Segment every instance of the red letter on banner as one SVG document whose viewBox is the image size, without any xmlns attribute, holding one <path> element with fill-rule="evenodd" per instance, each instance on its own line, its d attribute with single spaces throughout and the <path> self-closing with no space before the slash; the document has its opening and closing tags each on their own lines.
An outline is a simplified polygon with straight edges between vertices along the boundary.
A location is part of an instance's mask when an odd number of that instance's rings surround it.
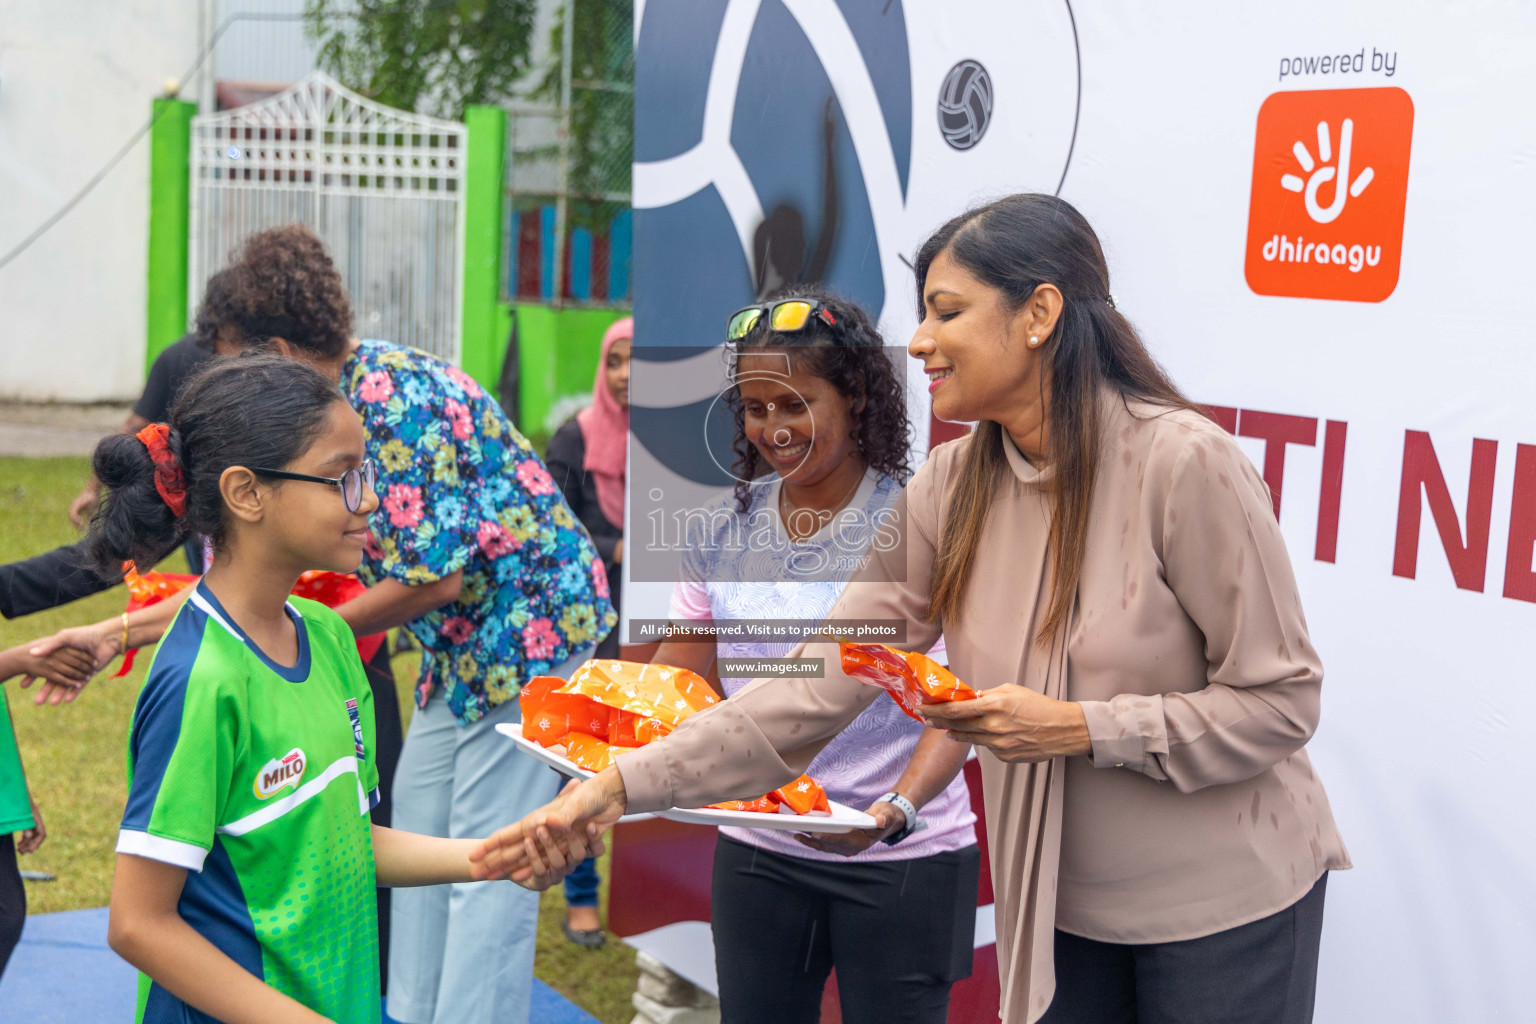
<svg viewBox="0 0 1536 1024">
<path fill-rule="evenodd" d="M 1278 521 L 1280 513 L 1286 448 L 1287 444 L 1315 445 L 1317 430 L 1317 419 L 1244 409 L 1239 417 L 1239 436 L 1262 439 L 1266 442 L 1263 470 L 1263 477 L 1271 492 L 1274 513 Z"/>
<path fill-rule="evenodd" d="M 1497 441 L 1474 438 L 1467 504 L 1466 543 L 1462 542 L 1461 527 L 1428 432 L 1406 430 L 1393 573 L 1404 578 L 1415 578 L 1421 513 L 1421 493 L 1427 497 L 1457 588 L 1481 592 L 1484 586 L 1497 446 Z"/>
<path fill-rule="evenodd" d="M 1329 420 L 1326 425 L 1315 554 L 1315 559 L 1332 563 L 1336 561 L 1336 553 L 1347 423 Z"/>
<path fill-rule="evenodd" d="M 1520 444 L 1517 448 L 1509 538 L 1507 550 L 1503 596 L 1536 603 L 1536 572 L 1532 571 L 1533 554 L 1536 554 L 1536 446 Z"/>
<path fill-rule="evenodd" d="M 1233 407 L 1206 405 L 1201 407 L 1210 418 L 1230 434 L 1236 434 L 1238 429 L 1238 409 Z"/>
</svg>

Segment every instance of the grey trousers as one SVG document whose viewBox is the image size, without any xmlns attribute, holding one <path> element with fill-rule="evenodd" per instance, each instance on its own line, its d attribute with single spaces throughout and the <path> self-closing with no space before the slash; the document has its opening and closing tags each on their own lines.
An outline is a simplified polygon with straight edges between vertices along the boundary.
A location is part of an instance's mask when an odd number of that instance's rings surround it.
<svg viewBox="0 0 1536 1024">
<path fill-rule="evenodd" d="M 398 888 L 391 892 L 388 1016 L 404 1024 L 529 1024 L 539 895 L 507 881 Z M 508 700 L 471 725 L 459 725 L 440 689 L 413 715 L 394 779 L 393 827 L 406 831 L 451 838 L 479 838 L 516 821 L 554 799 L 563 782 L 556 773 L 495 731 L 496 724 L 521 722 L 518 700 Z M 593 652 L 589 646 L 549 674 L 569 677 Z"/>
<path fill-rule="evenodd" d="M 1327 872 L 1293 905 L 1260 920 L 1195 939 L 1175 942 L 1129 945 L 1100 942 L 1057 931 L 1055 942 L 1056 995 L 1039 1024 L 1309 1024 L 1312 1019 Z"/>
</svg>

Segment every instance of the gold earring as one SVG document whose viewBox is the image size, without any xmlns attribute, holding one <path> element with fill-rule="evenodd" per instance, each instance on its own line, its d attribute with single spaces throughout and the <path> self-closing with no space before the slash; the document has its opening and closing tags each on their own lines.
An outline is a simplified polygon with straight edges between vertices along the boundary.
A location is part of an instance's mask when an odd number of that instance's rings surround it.
<svg viewBox="0 0 1536 1024">
<path fill-rule="evenodd" d="M 1028 340 L 1027 345 L 1031 348 L 1038 348 L 1041 342 L 1038 336 L 1031 335 Z"/>
</svg>

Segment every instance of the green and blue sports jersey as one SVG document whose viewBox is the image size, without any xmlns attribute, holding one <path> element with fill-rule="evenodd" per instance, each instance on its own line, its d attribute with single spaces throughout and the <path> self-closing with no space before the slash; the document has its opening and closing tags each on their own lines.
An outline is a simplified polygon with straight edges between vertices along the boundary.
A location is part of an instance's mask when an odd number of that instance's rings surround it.
<svg viewBox="0 0 1536 1024">
<path fill-rule="evenodd" d="M 8 692 L 0 688 L 0 835 L 35 827 L 25 778 L 23 773 L 8 707 Z"/>
<path fill-rule="evenodd" d="M 177 911 L 199 933 L 264 982 L 340 1024 L 378 1024 L 381 1015 L 375 884 L 369 813 L 378 785 L 372 698 L 350 628 L 334 612 L 312 601 L 292 597 L 287 608 L 297 630 L 299 658 L 293 667 L 278 666 L 257 648 L 200 582 L 161 642 L 136 708 L 128 747 L 129 794 L 116 851 L 176 865 L 189 870 Z M 214 1022 L 142 976 L 136 1020 L 142 1024 Z"/>
</svg>

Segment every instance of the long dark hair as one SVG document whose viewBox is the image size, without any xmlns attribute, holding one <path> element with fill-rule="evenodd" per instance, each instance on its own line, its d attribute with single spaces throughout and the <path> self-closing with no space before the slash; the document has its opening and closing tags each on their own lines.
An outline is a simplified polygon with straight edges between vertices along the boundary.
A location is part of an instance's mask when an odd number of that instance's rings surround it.
<svg viewBox="0 0 1536 1024">
<path fill-rule="evenodd" d="M 909 459 L 911 428 L 907 413 L 905 389 L 873 323 L 861 306 L 815 286 L 798 285 L 782 289 L 767 301 L 793 297 L 819 300 L 836 322 L 830 325 L 814 316 L 800 332 L 781 333 L 769 330 L 765 316 L 749 333 L 732 346 L 730 369 L 732 380 L 737 376 L 740 356 L 748 351 L 784 349 L 807 372 L 830 383 L 841 396 L 864 403 L 854 415 L 858 448 L 866 465 L 904 485 L 911 473 Z M 738 512 L 746 512 L 752 501 L 751 482 L 765 469 L 765 461 L 745 433 L 745 407 L 738 387 L 733 387 L 725 394 L 734 416 L 736 431 L 732 444 L 737 481 L 734 491 Z"/>
<path fill-rule="evenodd" d="M 308 365 L 268 354 L 213 360 L 188 380 L 170 411 L 167 444 L 181 467 L 186 493 L 185 514 L 176 516 L 155 487 L 155 465 L 145 444 L 132 434 L 115 434 L 100 441 L 92 461 L 96 475 L 110 490 L 93 519 L 86 543 L 88 556 L 109 578 L 117 578 L 124 561 L 132 561 L 144 572 L 189 535 L 210 537 L 217 548 L 224 538 L 224 506 L 219 483 L 222 472 L 232 466 L 283 468 L 301 456 L 315 440 L 333 403 L 346 401 L 333 383 Z"/>
<path fill-rule="evenodd" d="M 1008 308 L 1018 310 L 1044 282 L 1057 287 L 1064 303 L 1045 353 L 1049 374 L 1047 457 L 1054 470 L 1050 548 L 1052 563 L 1051 597 L 1037 640 L 1044 644 L 1067 621 L 1084 557 L 1093 490 L 1102 446 L 1099 394 L 1106 387 L 1129 399 L 1197 411 L 1150 355 L 1133 326 L 1111 303 L 1108 270 L 1099 240 L 1086 219 L 1070 204 L 1052 195 L 1027 193 L 1009 196 L 954 218 L 931 235 L 918 252 L 915 269 L 921 321 L 926 278 L 934 259 L 944 251 L 976 279 L 1002 292 Z M 1006 468 L 1002 426 L 983 420 L 971 438 L 956 489 L 951 497 L 934 565 L 929 614 L 934 621 L 954 621 L 960 614 L 994 488 Z"/>
</svg>

